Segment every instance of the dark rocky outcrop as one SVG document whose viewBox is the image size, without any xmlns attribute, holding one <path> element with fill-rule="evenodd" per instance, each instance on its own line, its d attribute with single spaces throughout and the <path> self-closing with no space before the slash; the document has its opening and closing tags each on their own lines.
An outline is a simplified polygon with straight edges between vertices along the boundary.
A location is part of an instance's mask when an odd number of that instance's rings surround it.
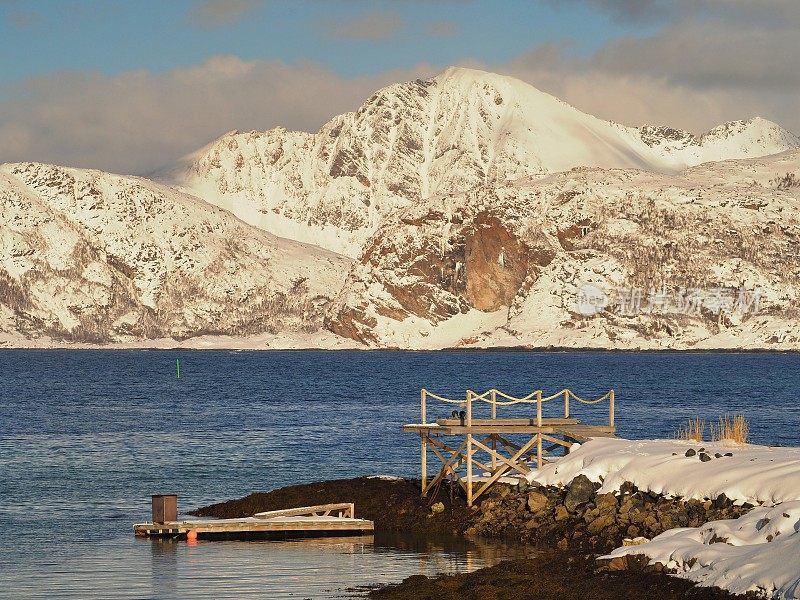
<svg viewBox="0 0 800 600">
<path fill-rule="evenodd" d="M 697 527 L 708 521 L 735 518 L 749 511 L 753 506 L 748 504 L 737 506 L 723 494 L 714 499 L 694 499 L 670 498 L 640 489 L 627 481 L 618 492 L 598 494 L 599 484 L 582 475 L 577 477 L 565 488 L 550 486 L 508 486 L 499 488 L 478 505 L 473 525 L 467 530 L 467 535 L 476 535 L 513 538 L 524 542 L 558 547 L 562 549 L 575 548 L 606 552 L 622 545 L 625 538 L 647 537 L 651 538 L 675 527 Z"/>
</svg>

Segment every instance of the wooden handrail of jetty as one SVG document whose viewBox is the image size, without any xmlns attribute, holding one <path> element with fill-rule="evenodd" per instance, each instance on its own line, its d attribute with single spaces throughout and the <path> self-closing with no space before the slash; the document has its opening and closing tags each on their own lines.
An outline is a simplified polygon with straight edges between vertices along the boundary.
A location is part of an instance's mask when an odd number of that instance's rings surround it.
<svg viewBox="0 0 800 600">
<path fill-rule="evenodd" d="M 354 503 L 339 503 L 337 504 L 329 504 L 268 511 L 257 513 L 253 516 L 259 519 L 270 519 L 280 517 L 299 517 L 303 516 L 314 517 L 332 516 L 354 519 Z"/>
<path fill-rule="evenodd" d="M 419 433 L 421 445 L 422 496 L 446 479 L 457 481 L 465 490 L 469 506 L 495 482 L 510 475 L 525 476 L 530 472 L 529 463 L 534 460 L 540 470 L 552 455 L 552 451 L 561 448 L 566 454 L 573 443 L 585 441 L 592 437 L 615 436 L 615 393 L 613 389 L 594 399 L 582 398 L 567 388 L 546 397 L 540 388 L 519 398 L 494 388 L 479 394 L 468 388 L 464 398 L 450 398 L 433 393 L 424 388 L 420 392 L 420 423 L 404 425 L 402 430 Z M 570 415 L 570 400 L 586 405 L 597 405 L 608 401 L 608 424 L 597 425 L 583 424 Z M 428 422 L 428 399 L 447 405 L 464 408 L 453 415 Z M 498 410 L 517 405 L 535 405 L 535 415 L 525 418 L 498 418 Z M 427 479 L 427 459 L 429 448 L 443 465 L 437 474 L 429 483 Z M 544 404 L 557 399 L 563 399 L 563 408 L 558 417 L 545 417 L 543 413 Z M 447 445 L 439 440 L 439 436 L 462 436 L 466 439 L 460 444 Z M 485 418 L 474 418 L 474 410 L 485 404 L 490 405 L 490 414 Z M 517 444 L 509 440 L 509 435 L 523 438 Z M 479 461 L 474 455 L 488 455 L 489 460 Z M 486 473 L 475 476 L 474 470 L 476 466 Z M 476 489 L 475 481 L 485 483 Z"/>
</svg>

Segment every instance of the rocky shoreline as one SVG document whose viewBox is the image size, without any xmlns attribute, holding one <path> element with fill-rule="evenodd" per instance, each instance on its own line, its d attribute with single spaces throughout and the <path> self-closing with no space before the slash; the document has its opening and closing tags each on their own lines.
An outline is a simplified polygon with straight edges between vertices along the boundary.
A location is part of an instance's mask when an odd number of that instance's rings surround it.
<svg viewBox="0 0 800 600">
<path fill-rule="evenodd" d="M 472 525 L 465 531 L 465 535 L 478 535 L 490 537 L 512 537 L 522 542 L 555 547 L 562 550 L 575 549 L 606 552 L 642 537 L 651 539 L 669 529 L 677 527 L 697 527 L 711 520 L 733 519 L 749 511 L 753 505 L 736 505 L 723 494 L 712 500 L 671 498 L 638 489 L 633 483 L 626 482 L 617 493 L 596 494 L 602 484 L 590 481 L 585 475 L 579 475 L 565 488 L 532 484 L 521 486 L 500 486 L 496 492 L 480 503 Z"/>
<path fill-rule="evenodd" d="M 686 581 L 664 576 L 659 565 L 644 568 L 644 562 L 629 557 L 601 564 L 594 558 L 619 546 L 638 542 L 636 538 L 651 538 L 673 527 L 696 527 L 708 521 L 735 518 L 751 509 L 752 505 L 736 505 L 724 496 L 706 500 L 670 498 L 638 489 L 628 482 L 616 493 L 597 494 L 600 484 L 580 475 L 564 488 L 534 484 L 497 485 L 474 508 L 468 508 L 458 487 L 442 487 L 436 497 L 420 498 L 418 481 L 400 479 L 364 477 L 291 486 L 197 509 L 193 515 L 228 518 L 248 516 L 264 510 L 341 501 L 355 502 L 357 515 L 374 521 L 377 530 L 437 535 L 476 536 L 504 539 L 527 544 L 540 550 L 536 560 L 510 561 L 472 573 L 430 578 L 419 576 L 371 592 L 372 597 L 390 600 L 396 598 L 544 597 L 549 595 L 577 598 L 737 598 L 722 590 L 697 587 Z M 592 583 L 605 586 L 608 595 L 598 595 Z M 474 588 L 488 590 L 483 597 L 468 591 Z M 530 585 L 522 596 L 523 581 Z"/>
</svg>

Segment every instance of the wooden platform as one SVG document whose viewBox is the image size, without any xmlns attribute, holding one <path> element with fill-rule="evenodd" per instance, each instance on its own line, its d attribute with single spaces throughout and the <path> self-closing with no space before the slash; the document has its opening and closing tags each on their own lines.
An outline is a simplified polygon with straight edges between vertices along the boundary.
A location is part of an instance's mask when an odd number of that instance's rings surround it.
<svg viewBox="0 0 800 600">
<path fill-rule="evenodd" d="M 441 397 L 423 389 L 420 396 L 421 423 L 403 425 L 403 431 L 419 434 L 421 446 L 422 496 L 446 479 L 459 483 L 466 492 L 468 505 L 472 506 L 473 502 L 496 482 L 528 477 L 532 470 L 539 469 L 559 456 L 558 452 L 567 453 L 573 443 L 586 441 L 594 437 L 615 436 L 615 394 L 613 389 L 596 399 L 583 399 L 567 388 L 545 398 L 539 389 L 524 397 L 513 397 L 494 388 L 479 395 L 468 389 L 464 400 Z M 608 424 L 585 424 L 570 415 L 570 401 L 588 405 L 608 403 Z M 450 416 L 427 422 L 428 399 L 465 409 L 450 411 Z M 518 411 L 528 405 L 536 411 L 530 417 L 498 418 L 498 408 L 520 405 Z M 430 482 L 427 477 L 427 463 L 429 449 L 441 463 L 441 469 Z M 561 413 L 557 416 L 543 416 L 544 404 L 553 400 L 562 400 L 563 404 L 555 403 Z M 490 414 L 488 418 L 476 418 L 473 409 L 488 406 Z M 456 437 L 455 442 L 445 441 L 441 437 Z"/>
<path fill-rule="evenodd" d="M 565 419 L 542 419 L 542 426 L 532 425 L 512 425 L 506 424 L 496 425 L 489 422 L 477 424 L 478 420 L 473 420 L 473 426 L 429 424 L 408 424 L 403 426 L 403 431 L 410 432 L 447 435 L 449 436 L 473 434 L 536 434 L 540 433 L 553 435 L 558 434 L 582 443 L 593 437 L 607 437 L 615 435 L 615 427 L 603 425 L 584 425 L 573 419 L 573 423 L 560 423 Z"/>
<path fill-rule="evenodd" d="M 354 508 L 352 504 L 331 504 L 259 513 L 251 517 L 232 519 L 217 519 L 174 521 L 162 523 L 143 523 L 134 525 L 134 535 L 141 537 L 157 537 L 186 538 L 190 531 L 195 532 L 198 539 L 288 539 L 324 537 L 360 536 L 374 532 L 374 523 L 370 520 L 354 518 Z"/>
</svg>

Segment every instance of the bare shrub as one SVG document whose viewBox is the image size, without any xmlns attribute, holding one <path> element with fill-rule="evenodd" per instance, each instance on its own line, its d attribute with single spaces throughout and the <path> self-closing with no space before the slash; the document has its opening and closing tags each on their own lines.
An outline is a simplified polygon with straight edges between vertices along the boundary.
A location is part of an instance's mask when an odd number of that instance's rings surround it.
<svg viewBox="0 0 800 600">
<path fill-rule="evenodd" d="M 749 435 L 749 425 L 745 417 L 741 415 L 736 415 L 730 416 L 726 415 L 719 418 L 718 424 L 711 424 L 711 433 L 712 441 L 730 440 L 740 444 L 747 443 Z"/>
<path fill-rule="evenodd" d="M 706 424 L 705 421 L 696 417 L 688 419 L 687 423 L 680 427 L 675 434 L 676 439 L 683 440 L 701 442 L 704 440 L 704 436 Z"/>
<path fill-rule="evenodd" d="M 786 190 L 795 187 L 800 187 L 800 179 L 794 173 L 788 172 L 783 176 L 778 176 L 770 181 L 777 189 L 782 190 Z"/>
</svg>

